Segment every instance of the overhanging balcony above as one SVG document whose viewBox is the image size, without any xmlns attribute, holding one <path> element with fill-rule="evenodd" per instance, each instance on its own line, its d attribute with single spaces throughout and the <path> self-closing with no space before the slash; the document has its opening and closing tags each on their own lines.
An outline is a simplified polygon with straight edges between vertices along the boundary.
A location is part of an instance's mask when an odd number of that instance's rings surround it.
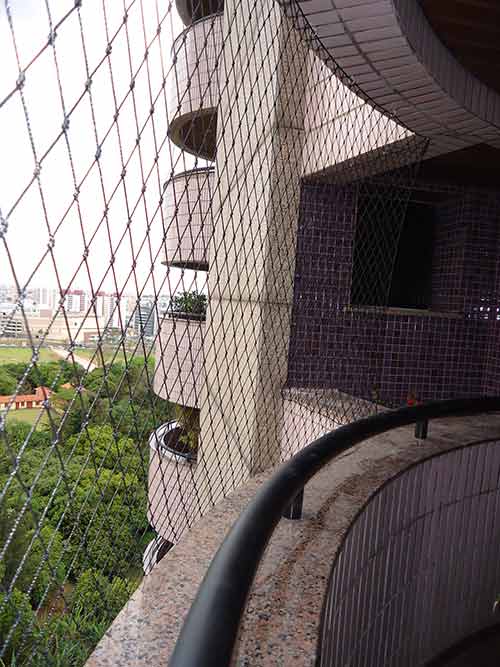
<svg viewBox="0 0 500 667">
<path fill-rule="evenodd" d="M 187 171 L 175 176 L 166 183 L 164 195 L 164 210 L 167 229 L 165 244 L 165 253 L 164 264 L 171 266 L 196 270 L 208 270 L 208 247 L 212 229 L 211 209 L 214 181 L 214 171 L 212 167 Z"/>
<path fill-rule="evenodd" d="M 176 0 L 176 5 L 177 11 L 185 25 L 190 25 L 195 21 L 223 11 L 224 5 L 224 0 Z"/>
<path fill-rule="evenodd" d="M 175 41 L 172 48 L 173 66 L 167 86 L 170 95 L 169 106 L 171 113 L 169 120 L 169 137 L 179 148 L 199 157 L 210 160 L 215 160 L 216 144 L 217 110 L 219 94 L 218 66 L 222 51 L 222 15 L 218 14 L 197 21 L 183 31 Z"/>
</svg>

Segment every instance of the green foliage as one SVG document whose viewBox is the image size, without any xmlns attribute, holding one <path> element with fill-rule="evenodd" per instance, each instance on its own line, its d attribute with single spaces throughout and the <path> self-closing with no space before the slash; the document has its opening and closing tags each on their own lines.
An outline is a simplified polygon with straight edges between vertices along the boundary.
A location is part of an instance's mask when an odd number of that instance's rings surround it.
<svg viewBox="0 0 500 667">
<path fill-rule="evenodd" d="M 179 438 L 179 441 L 187 447 L 191 453 L 196 454 L 199 444 L 200 430 L 200 411 L 195 408 L 191 408 L 179 405 L 175 405 L 175 419 L 181 427 L 182 433 Z"/>
<path fill-rule="evenodd" d="M 142 555 L 137 546 L 139 536 L 147 527 L 146 511 L 147 501 L 145 489 L 139 484 L 137 476 L 130 474 L 125 475 L 104 470 L 100 474 L 96 485 L 94 477 L 85 479 L 78 488 L 76 497 L 64 518 L 61 531 L 70 538 L 70 553 L 75 562 L 73 574 L 78 575 L 82 570 L 89 567 L 97 569 L 109 576 L 116 573 L 124 577 L 132 565 L 140 564 Z"/>
<path fill-rule="evenodd" d="M 19 576 L 16 582 L 16 587 L 27 593 L 32 585 L 30 596 L 32 603 L 36 607 L 43 602 L 47 595 L 55 591 L 64 581 L 65 573 L 65 566 L 63 560 L 63 543 L 62 536 L 50 526 L 44 526 L 35 540 Z M 28 533 L 27 537 L 30 543 L 35 534 L 34 529 Z"/>
<path fill-rule="evenodd" d="M 147 445 L 148 439 L 152 431 L 160 424 L 164 423 L 173 419 L 175 412 L 175 405 L 161 399 L 155 395 L 150 395 L 145 402 L 144 407 L 138 407 L 135 402 L 131 402 L 128 398 L 124 398 L 112 405 L 111 410 L 112 421 L 116 429 L 119 433 L 133 438 L 136 443 Z"/>
<path fill-rule="evenodd" d="M 71 607 L 72 611 L 93 609 L 94 620 L 99 621 L 112 620 L 119 612 L 126 603 L 130 595 L 131 590 L 125 579 L 115 576 L 110 580 L 105 577 L 97 570 L 91 569 L 87 569 L 82 573 L 76 586 L 74 592 L 71 602 Z"/>
<path fill-rule="evenodd" d="M 51 396 L 52 425 L 30 433 L 29 423 L 7 423 L 6 437 L 0 437 L 0 487 L 10 479 L 8 492 L 0 506 L 0 543 L 10 542 L 0 566 L 0 592 L 13 585 L 15 594 L 0 618 L 0 635 L 9 630 L 14 609 L 18 609 L 21 618 L 5 664 L 41 667 L 81 667 L 140 579 L 145 534 L 149 528 L 147 516 L 147 477 L 149 461 L 148 439 L 152 429 L 174 417 L 174 406 L 160 399 L 150 390 L 154 359 L 134 358 L 127 369 L 122 363 L 98 368 L 85 378 L 85 388 L 74 401 L 75 389 L 61 388 Z M 28 623 L 35 620 L 34 611 L 40 604 L 41 608 L 33 630 L 23 641 L 35 654 L 28 660 L 19 643 Z M 48 384 L 57 364 L 49 363 L 42 377 L 30 374 L 29 382 Z M 40 537 L 34 532 L 43 517 L 43 526 Z M 22 369 L 12 368 L 6 371 L 15 377 Z M 75 377 L 69 371 L 63 378 L 73 382 Z M 17 474 L 9 479 L 14 466 Z"/>
<path fill-rule="evenodd" d="M 74 366 L 65 360 L 47 362 L 39 362 L 31 367 L 23 381 L 22 391 L 25 393 L 30 393 L 40 386 L 45 386 L 57 390 L 62 385 L 69 382 L 77 383 L 82 369 Z M 25 375 L 27 367 L 26 363 L 7 363 L 0 366 L 0 394 L 7 395 L 14 393 L 18 384 Z"/>
<path fill-rule="evenodd" d="M 78 608 L 64 614 L 50 617 L 39 634 L 39 642 L 36 653 L 29 661 L 29 667 L 80 667 L 84 665 L 92 650 L 104 634 L 109 624 L 109 619 L 100 620 L 96 619 L 92 608 L 84 609 Z"/>
<path fill-rule="evenodd" d="M 80 435 L 74 435 L 63 443 L 63 447 L 74 456 L 89 456 L 94 465 L 93 470 L 102 467 L 114 470 L 121 462 L 129 468 L 136 465 L 139 458 L 137 449 L 132 439 L 121 437 L 115 434 L 110 424 L 97 427 L 90 427 Z"/>
<path fill-rule="evenodd" d="M 16 379 L 8 370 L 3 367 L 0 367 L 0 395 L 11 395 L 15 392 L 17 384 Z"/>
<path fill-rule="evenodd" d="M 14 655 L 20 662 L 29 653 L 29 642 L 23 641 L 24 637 L 36 630 L 35 616 L 30 603 L 28 596 L 14 588 L 10 595 L 0 591 L 0 637 L 3 643 L 9 637 L 7 646 L 3 659 L 6 664 L 13 663 Z"/>
<path fill-rule="evenodd" d="M 185 291 L 175 296 L 172 300 L 170 306 L 171 313 L 197 315 L 195 316 L 205 317 L 207 309 L 207 297 L 206 295 L 195 290 L 191 291 Z"/>
<path fill-rule="evenodd" d="M 7 429 L 9 443 L 12 449 L 17 453 L 29 436 L 29 443 L 30 449 L 37 449 L 37 450 L 48 447 L 50 444 L 50 434 L 46 432 L 36 431 L 30 435 L 31 427 L 29 424 L 21 422 L 12 422 Z"/>
</svg>

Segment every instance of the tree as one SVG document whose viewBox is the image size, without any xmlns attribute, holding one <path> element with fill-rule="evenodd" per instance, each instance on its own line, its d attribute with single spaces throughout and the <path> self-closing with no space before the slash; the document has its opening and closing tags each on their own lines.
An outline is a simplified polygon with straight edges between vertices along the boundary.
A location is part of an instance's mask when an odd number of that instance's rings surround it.
<svg viewBox="0 0 500 667">
<path fill-rule="evenodd" d="M 174 417 L 174 407 L 153 394 L 147 379 L 154 370 L 154 361 L 134 357 L 128 365 L 114 364 L 94 371 L 86 381 L 87 386 L 74 401 L 75 388 L 61 388 L 51 396 L 52 426 L 30 433 L 31 427 L 24 423 L 9 423 L 0 440 L 0 488 L 9 483 L 8 491 L 0 506 L 0 543 L 9 542 L 0 570 L 0 592 L 15 586 L 14 602 L 18 601 L 22 620 L 17 625 L 8 657 L 20 665 L 29 664 L 35 667 L 80 667 L 137 584 L 137 574 L 142 565 L 143 537 L 148 529 L 147 509 L 148 437 L 158 425 Z M 57 383 L 53 365 L 30 374 L 27 382 Z M 0 622 L 0 635 L 13 624 L 10 602 Z M 57 592 L 67 579 L 64 598 L 70 605 L 61 607 Z M 24 638 L 22 628 L 34 619 L 37 624 Z M 107 397 L 98 397 L 102 382 L 107 383 Z M 36 620 L 31 610 L 40 605 L 43 611 Z M 40 536 L 35 532 L 44 517 Z M 73 596 L 70 591 L 73 582 L 76 586 Z M 17 472 L 10 480 L 12 469 Z M 51 616 L 45 613 L 50 606 Z"/>
<path fill-rule="evenodd" d="M 56 590 L 64 582 L 65 572 L 65 566 L 63 560 L 64 549 L 62 536 L 55 530 L 48 525 L 42 528 L 39 535 L 34 541 L 24 565 L 16 582 L 16 587 L 26 593 L 31 589 L 30 596 L 33 606 L 38 606 L 48 595 Z M 36 532 L 32 529 L 27 535 L 27 540 L 30 544 Z"/>
<path fill-rule="evenodd" d="M 79 609 L 84 610 L 92 609 L 94 614 L 94 618 L 98 621 L 107 619 L 112 620 L 126 603 L 130 595 L 130 587 L 125 580 L 115 576 L 110 580 L 94 569 L 87 569 L 81 574 L 76 585 L 71 602 L 71 610 L 74 611 Z"/>
<path fill-rule="evenodd" d="M 4 368 L 0 367 L 0 395 L 12 395 L 16 391 L 17 383 L 16 378 L 9 371 Z"/>
<path fill-rule="evenodd" d="M 49 433 L 45 431 L 37 430 L 31 433 L 31 425 L 24 422 L 12 421 L 7 425 L 6 438 L 12 451 L 18 452 L 28 439 L 29 437 L 29 450 L 47 448 L 50 444 L 51 439 Z"/>
<path fill-rule="evenodd" d="M 87 568 L 97 569 L 107 576 L 117 575 L 126 576 L 132 566 L 140 566 L 142 555 L 138 540 L 148 526 L 146 514 L 147 500 L 144 486 L 139 483 L 137 476 L 130 474 L 125 475 L 107 470 L 102 470 L 97 479 L 88 471 L 77 490 L 77 494 L 63 520 L 62 531 L 69 540 L 70 553 L 76 575 Z"/>
<path fill-rule="evenodd" d="M 2 638 L 2 646 L 4 641 L 8 642 L 3 657 L 4 663 L 9 664 L 14 657 L 22 664 L 22 660 L 29 652 L 30 648 L 29 635 L 36 631 L 35 615 L 32 610 L 28 596 L 14 588 L 10 594 L 0 591 L 0 638 Z"/>
</svg>

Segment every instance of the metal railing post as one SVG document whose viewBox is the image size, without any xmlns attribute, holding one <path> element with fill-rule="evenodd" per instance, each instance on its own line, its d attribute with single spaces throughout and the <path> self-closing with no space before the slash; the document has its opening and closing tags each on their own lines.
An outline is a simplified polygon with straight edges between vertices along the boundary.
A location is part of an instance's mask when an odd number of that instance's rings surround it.
<svg viewBox="0 0 500 667">
<path fill-rule="evenodd" d="M 283 517 L 292 520 L 298 520 L 302 518 L 304 492 L 303 488 L 295 497 L 291 503 L 287 507 L 283 513 Z"/>
</svg>

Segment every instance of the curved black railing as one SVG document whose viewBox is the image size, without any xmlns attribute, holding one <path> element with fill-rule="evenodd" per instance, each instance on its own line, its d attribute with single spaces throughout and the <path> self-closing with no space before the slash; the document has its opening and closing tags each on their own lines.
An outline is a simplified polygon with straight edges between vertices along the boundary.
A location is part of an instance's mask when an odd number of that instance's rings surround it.
<svg viewBox="0 0 500 667">
<path fill-rule="evenodd" d="M 185 621 L 170 661 L 170 667 L 229 667 L 240 623 L 251 586 L 267 544 L 283 513 L 308 481 L 323 467 L 338 455 L 366 439 L 396 428 L 435 418 L 463 416 L 500 411 L 500 397 L 440 401 L 378 414 L 339 428 L 313 442 L 284 464 L 262 488 L 236 522 L 213 559 Z"/>
</svg>

